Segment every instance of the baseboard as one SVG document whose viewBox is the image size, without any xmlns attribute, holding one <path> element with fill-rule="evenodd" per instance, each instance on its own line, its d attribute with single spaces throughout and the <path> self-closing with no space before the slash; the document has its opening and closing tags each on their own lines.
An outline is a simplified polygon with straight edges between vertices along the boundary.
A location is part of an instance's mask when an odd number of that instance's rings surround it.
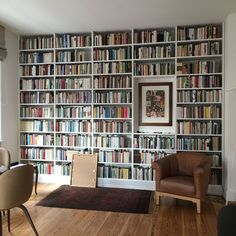
<svg viewBox="0 0 236 236">
<path fill-rule="evenodd" d="M 134 189 L 148 190 L 155 191 L 155 181 L 148 181 L 132 180 L 112 179 L 108 179 L 98 178 L 97 181 L 97 186 L 100 187 L 106 187 Z M 41 183 L 49 183 L 66 184 L 70 184 L 70 176 L 46 175 L 48 174 L 39 174 L 38 182 Z"/>
<path fill-rule="evenodd" d="M 98 180 L 97 185 L 100 187 L 107 187 L 122 188 L 135 189 L 148 190 L 155 191 L 155 181 L 143 181 L 131 180 L 113 179 L 108 179 L 98 178 Z"/>
<path fill-rule="evenodd" d="M 214 195 L 223 196 L 223 187 L 220 185 L 209 185 L 208 188 L 208 194 L 210 195 Z"/>
<path fill-rule="evenodd" d="M 230 201 L 235 202 L 236 200 L 236 189 L 235 191 L 231 190 L 228 190 L 226 193 L 226 201 L 229 202 Z"/>
</svg>

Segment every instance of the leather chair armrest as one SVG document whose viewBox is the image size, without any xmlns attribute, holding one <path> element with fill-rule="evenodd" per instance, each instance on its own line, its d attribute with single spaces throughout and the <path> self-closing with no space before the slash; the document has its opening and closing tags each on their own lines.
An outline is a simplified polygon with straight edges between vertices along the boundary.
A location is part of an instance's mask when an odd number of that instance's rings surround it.
<svg viewBox="0 0 236 236">
<path fill-rule="evenodd" d="M 205 196 L 207 193 L 209 181 L 210 175 L 210 165 L 207 163 L 206 165 L 198 167 L 194 170 L 194 181 L 196 192 L 196 196 L 197 198 L 201 198 Z"/>
</svg>

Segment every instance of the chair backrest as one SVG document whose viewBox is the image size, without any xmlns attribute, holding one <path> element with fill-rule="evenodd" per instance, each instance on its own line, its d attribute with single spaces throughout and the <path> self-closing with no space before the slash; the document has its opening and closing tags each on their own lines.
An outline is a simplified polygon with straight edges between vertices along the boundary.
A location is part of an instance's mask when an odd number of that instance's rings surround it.
<svg viewBox="0 0 236 236">
<path fill-rule="evenodd" d="M 199 166 L 204 166 L 202 165 L 208 164 L 210 169 L 211 163 L 211 158 L 205 154 L 204 153 L 192 152 L 179 152 L 181 153 L 177 153 L 178 166 L 179 174 L 182 175 L 193 176 L 193 173 L 195 169 Z"/>
<path fill-rule="evenodd" d="M 10 169 L 11 160 L 10 159 L 10 154 L 8 150 L 2 147 L 0 147 L 0 166 L 2 165 L 6 167 L 6 169 Z"/>
<path fill-rule="evenodd" d="M 0 175 L 0 210 L 6 209 L 10 209 L 14 207 L 16 207 L 26 202 L 30 197 L 32 192 L 33 182 L 33 177 L 34 169 L 32 165 L 28 164 L 24 165 L 20 165 L 16 166 Z"/>
</svg>

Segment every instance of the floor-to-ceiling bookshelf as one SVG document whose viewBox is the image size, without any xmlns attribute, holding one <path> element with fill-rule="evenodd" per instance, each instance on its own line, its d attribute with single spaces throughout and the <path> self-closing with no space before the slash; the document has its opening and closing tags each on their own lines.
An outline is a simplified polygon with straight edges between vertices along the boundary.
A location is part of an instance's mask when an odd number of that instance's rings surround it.
<svg viewBox="0 0 236 236">
<path fill-rule="evenodd" d="M 40 176 L 43 181 L 52 181 L 69 182 L 71 158 L 74 153 L 98 153 L 98 185 L 154 189 L 155 185 L 155 174 L 151 168 L 151 161 L 160 158 L 177 151 L 200 151 L 213 155 L 212 177 L 211 183 L 216 186 L 222 186 L 223 142 L 223 33 L 222 24 L 208 24 L 202 25 L 100 32 L 54 34 L 50 35 L 22 36 L 19 41 L 19 83 L 20 157 L 21 161 L 30 161 L 38 165 Z M 172 129 L 166 129 L 140 127 L 137 105 L 139 96 L 137 89 L 138 83 L 165 81 L 172 80 L 175 85 L 176 103 L 172 105 L 175 116 Z"/>
<path fill-rule="evenodd" d="M 213 156 L 213 162 L 211 172 L 211 185 L 222 185 L 222 179 L 223 133 L 223 60 L 223 31 L 222 24 L 212 24 L 210 25 L 204 25 L 182 26 L 177 27 L 177 151 L 189 151 L 204 152 Z"/>
</svg>

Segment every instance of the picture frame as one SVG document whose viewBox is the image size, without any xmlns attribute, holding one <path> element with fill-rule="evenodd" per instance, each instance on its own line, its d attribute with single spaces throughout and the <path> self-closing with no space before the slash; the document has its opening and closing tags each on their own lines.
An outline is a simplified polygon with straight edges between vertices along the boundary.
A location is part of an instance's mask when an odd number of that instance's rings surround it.
<svg viewBox="0 0 236 236">
<path fill-rule="evenodd" d="M 139 126 L 172 126 L 172 101 L 173 97 L 172 93 L 173 87 L 171 82 L 158 82 L 154 83 L 139 83 Z"/>
</svg>

